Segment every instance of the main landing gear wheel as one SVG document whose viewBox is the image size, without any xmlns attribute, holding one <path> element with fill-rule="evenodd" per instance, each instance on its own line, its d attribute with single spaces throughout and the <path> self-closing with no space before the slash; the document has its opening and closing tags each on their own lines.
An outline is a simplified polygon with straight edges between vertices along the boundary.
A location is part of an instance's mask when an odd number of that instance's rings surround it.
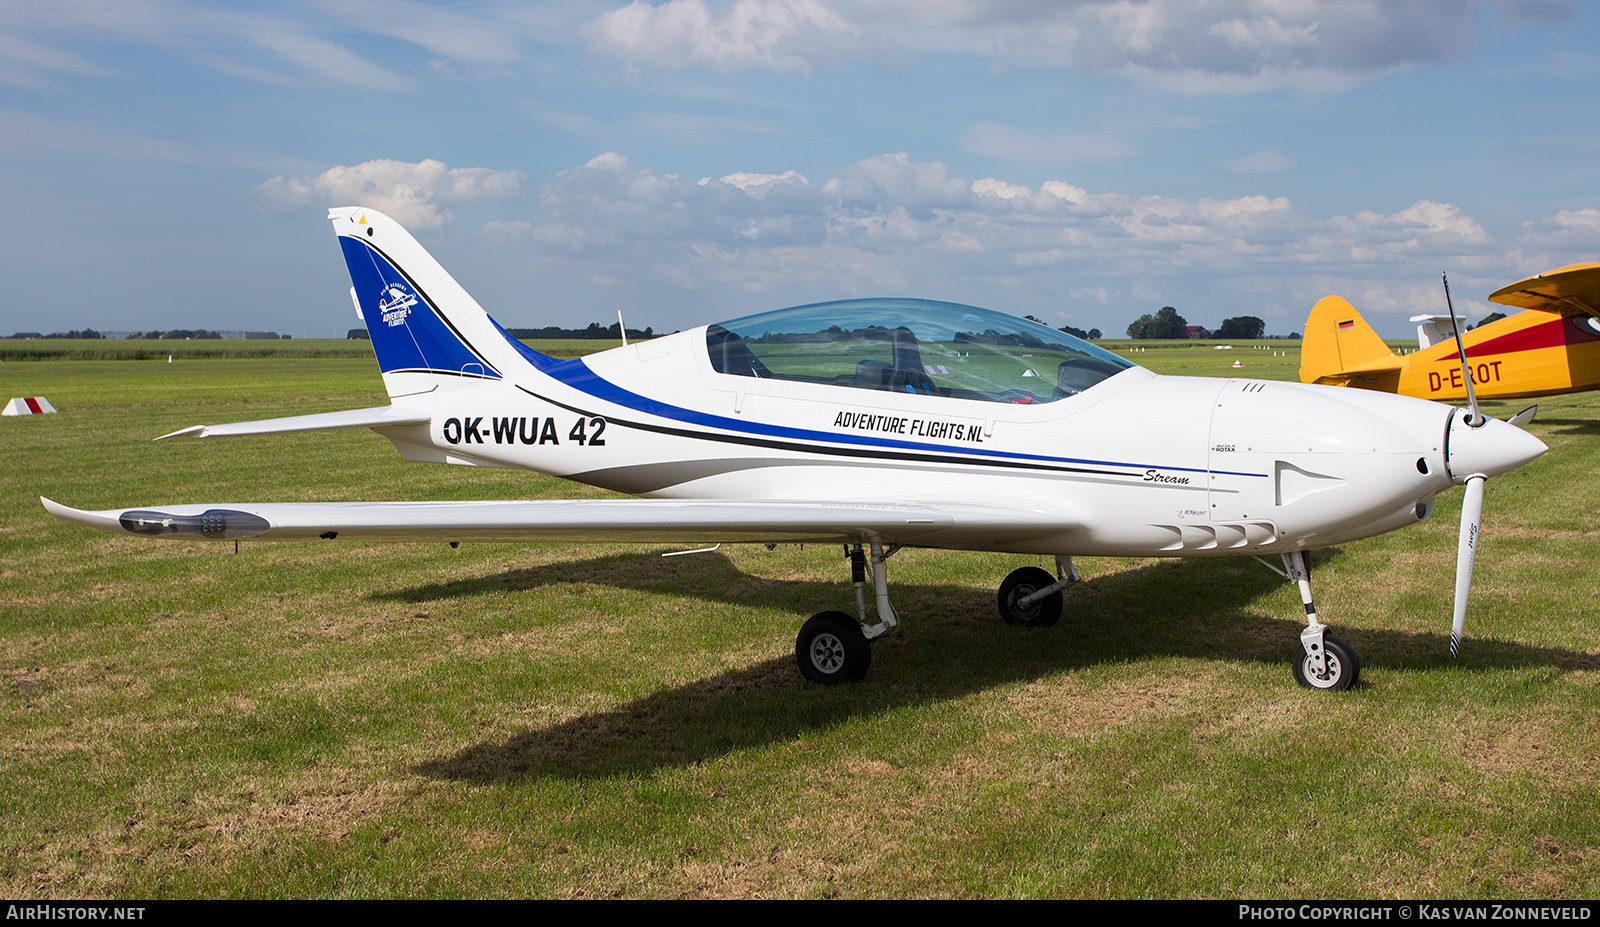
<svg viewBox="0 0 1600 927">
<path fill-rule="evenodd" d="M 1341 691 L 1349 689 L 1358 680 L 1360 669 L 1358 656 L 1349 643 L 1334 635 L 1324 633 L 1323 638 L 1326 669 L 1322 675 L 1315 675 L 1310 668 L 1311 659 L 1304 646 L 1300 646 L 1292 666 L 1294 678 L 1302 687 L 1328 691 Z"/>
<path fill-rule="evenodd" d="M 796 660 L 803 675 L 811 681 L 825 685 L 857 681 L 865 676 L 871 664 L 871 647 L 856 620 L 841 612 L 827 611 L 815 615 L 802 626 L 796 640 Z"/>
<path fill-rule="evenodd" d="M 1038 590 L 1054 584 L 1056 580 L 1049 572 L 1037 567 L 1022 567 L 1009 574 L 998 589 L 998 609 L 1005 623 L 1030 627 L 1046 627 L 1055 625 L 1060 618 L 1063 600 L 1062 594 L 1058 591 L 1025 607 L 1019 606 L 1018 601 Z"/>
</svg>

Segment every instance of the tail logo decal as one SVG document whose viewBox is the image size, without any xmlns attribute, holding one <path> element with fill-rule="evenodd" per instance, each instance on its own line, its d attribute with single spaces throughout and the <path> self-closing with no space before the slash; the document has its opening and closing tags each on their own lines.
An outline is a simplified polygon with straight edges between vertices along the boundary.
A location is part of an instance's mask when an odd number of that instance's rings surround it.
<svg viewBox="0 0 1600 927">
<path fill-rule="evenodd" d="M 382 319 L 387 326 L 392 327 L 403 325 L 411 307 L 418 303 L 418 297 L 402 282 L 396 281 L 385 285 L 378 299 L 378 306 Z"/>
<path fill-rule="evenodd" d="M 431 299 L 427 292 L 374 245 L 350 236 L 338 238 L 371 336 L 374 352 L 384 373 L 415 372 L 474 378 L 499 379 L 501 375 L 468 341 Z"/>
</svg>

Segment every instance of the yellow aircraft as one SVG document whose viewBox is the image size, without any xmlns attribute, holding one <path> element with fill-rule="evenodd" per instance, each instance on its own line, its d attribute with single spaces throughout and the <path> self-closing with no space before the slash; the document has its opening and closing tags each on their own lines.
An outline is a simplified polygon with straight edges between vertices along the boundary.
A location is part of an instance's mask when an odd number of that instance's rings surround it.
<svg viewBox="0 0 1600 927">
<path fill-rule="evenodd" d="M 1461 334 L 1478 399 L 1529 397 L 1600 389 L 1600 262 L 1565 266 L 1501 288 L 1488 296 L 1491 301 L 1526 310 Z M 1449 329 L 1431 323 L 1419 327 L 1420 351 L 1398 357 L 1345 299 L 1330 295 L 1317 303 L 1307 320 L 1302 346 L 1302 382 L 1349 386 L 1436 400 L 1466 400 L 1466 385 L 1456 341 Z M 1413 321 L 1436 318 L 1421 315 Z"/>
</svg>

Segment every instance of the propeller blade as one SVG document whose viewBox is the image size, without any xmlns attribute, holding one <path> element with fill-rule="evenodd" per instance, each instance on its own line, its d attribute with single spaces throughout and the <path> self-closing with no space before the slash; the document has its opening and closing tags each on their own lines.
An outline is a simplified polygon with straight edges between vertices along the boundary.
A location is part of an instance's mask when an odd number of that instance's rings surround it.
<svg viewBox="0 0 1600 927">
<path fill-rule="evenodd" d="M 1456 575 L 1453 622 L 1450 643 L 1450 651 L 1452 658 L 1456 656 L 1463 631 L 1478 539 L 1480 533 L 1486 478 L 1480 474 L 1475 474 L 1467 478 L 1463 500 Z"/>
<path fill-rule="evenodd" d="M 1441 274 L 1454 335 L 1463 372 L 1469 406 L 1469 415 L 1465 423 L 1472 427 L 1482 426 L 1486 418 L 1480 413 L 1476 398 L 1471 367 L 1464 349 L 1459 327 L 1456 322 L 1448 284 L 1447 274 Z"/>
</svg>

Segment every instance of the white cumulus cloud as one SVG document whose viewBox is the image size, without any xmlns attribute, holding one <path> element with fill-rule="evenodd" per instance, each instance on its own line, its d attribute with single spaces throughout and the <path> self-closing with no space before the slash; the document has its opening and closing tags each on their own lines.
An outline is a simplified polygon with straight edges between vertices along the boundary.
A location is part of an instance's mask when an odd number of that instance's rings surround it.
<svg viewBox="0 0 1600 927">
<path fill-rule="evenodd" d="M 591 20 L 581 31 L 593 51 L 650 67 L 700 66 L 728 72 L 756 68 L 800 70 L 843 59 L 877 60 L 901 50 L 966 52 L 1022 64 L 1053 64 L 1122 72 L 1185 92 L 1249 92 L 1282 85 L 1334 90 L 1397 69 L 1458 59 L 1472 52 L 1479 3 L 1444 0 L 743 0 L 715 5 L 702 0 L 635 1 Z M 1570 0 L 1497 0 L 1503 15 L 1514 20 L 1561 21 L 1575 15 Z"/>
<path fill-rule="evenodd" d="M 429 159 L 416 163 L 380 159 L 351 166 L 335 166 L 316 176 L 274 177 L 252 189 L 251 194 L 265 212 L 290 213 L 343 205 L 364 205 L 379 210 L 412 230 L 440 231 L 450 219 L 452 207 L 479 204 L 523 195 L 529 186 L 526 174 L 519 170 L 499 171 L 487 168 L 450 168 L 436 160 Z"/>
<path fill-rule="evenodd" d="M 1600 209 L 1588 208 L 1558 212 L 1555 216 L 1541 220 L 1524 223 L 1522 238 L 1525 243 L 1531 246 L 1566 251 L 1583 250 L 1591 253 L 1600 252 Z"/>
<path fill-rule="evenodd" d="M 1422 200 L 1397 211 L 1316 217 L 1296 209 L 1286 197 L 1249 195 L 1225 199 L 1142 196 L 1086 189 L 1061 178 L 1030 186 L 999 177 L 961 178 L 939 161 L 917 161 L 905 152 L 874 156 L 812 181 L 793 173 L 742 173 L 692 180 L 634 165 L 621 154 L 607 153 L 557 175 L 542 189 L 529 234 L 549 255 L 546 266 L 570 265 L 575 276 L 609 279 L 612 256 L 629 286 L 656 307 L 671 303 L 673 293 L 697 293 L 686 325 L 753 310 L 747 294 L 770 293 L 779 305 L 854 295 L 920 295 L 1008 307 L 1049 318 L 1071 303 L 1077 324 L 1120 331 L 1127 320 L 1166 304 L 1179 305 L 1198 325 L 1245 313 L 1271 319 L 1274 331 L 1298 330 L 1314 301 L 1331 293 L 1372 300 L 1362 311 L 1414 313 L 1430 306 L 1441 268 L 1473 281 L 1522 276 L 1508 242 L 1496 241 L 1478 221 L 1451 204 Z M 1578 210 L 1528 225 L 1522 238 L 1528 243 L 1594 241 L 1600 210 Z"/>
<path fill-rule="evenodd" d="M 658 6 L 636 0 L 627 6 L 605 13 L 581 30 L 595 52 L 666 69 L 693 64 L 721 71 L 740 71 L 758 67 L 779 70 L 808 70 L 816 60 L 831 60 L 855 44 L 855 30 L 820 0 L 737 0 L 724 16 L 716 17 L 704 0 L 671 0 Z"/>
</svg>

